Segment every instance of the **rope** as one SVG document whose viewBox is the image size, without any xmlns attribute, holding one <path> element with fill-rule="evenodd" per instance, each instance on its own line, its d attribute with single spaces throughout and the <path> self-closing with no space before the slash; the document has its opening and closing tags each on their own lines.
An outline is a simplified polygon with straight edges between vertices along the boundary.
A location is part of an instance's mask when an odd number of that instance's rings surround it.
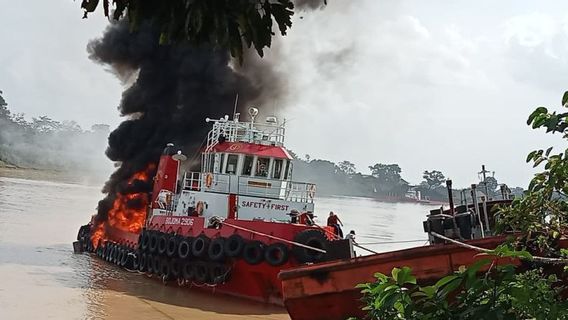
<svg viewBox="0 0 568 320">
<path fill-rule="evenodd" d="M 238 229 L 255 234 L 263 236 L 286 243 L 308 249 L 322 253 L 327 253 L 326 250 L 306 245 L 293 241 L 288 240 L 278 237 L 263 233 L 252 230 L 242 227 L 238 226 L 228 223 L 225 221 L 223 221 L 222 224 Z"/>
<path fill-rule="evenodd" d="M 335 238 L 337 240 L 341 240 L 341 238 L 337 235 L 333 233 L 329 233 L 326 229 L 314 222 L 312 224 L 319 228 L 325 233 L 323 234 L 328 234 Z M 378 254 L 379 253 L 375 251 L 364 247 L 352 240 L 352 242 L 353 246 L 357 247 L 366 251 L 374 254 Z"/>
<path fill-rule="evenodd" d="M 365 250 L 374 254 L 378 254 L 378 252 L 372 250 L 361 246 L 358 244 L 354 242 L 352 242 L 353 246 L 357 247 L 361 249 Z"/>
<path fill-rule="evenodd" d="M 463 247 L 476 251 L 492 255 L 494 254 L 494 251 L 492 250 L 479 247 L 464 243 L 460 241 L 446 237 L 435 232 L 431 231 L 430 233 L 434 236 L 438 238 L 442 239 L 457 245 Z M 568 259 L 564 258 L 550 258 L 546 257 L 532 256 L 532 258 L 518 257 L 519 259 L 546 263 L 553 264 L 568 264 Z"/>
</svg>

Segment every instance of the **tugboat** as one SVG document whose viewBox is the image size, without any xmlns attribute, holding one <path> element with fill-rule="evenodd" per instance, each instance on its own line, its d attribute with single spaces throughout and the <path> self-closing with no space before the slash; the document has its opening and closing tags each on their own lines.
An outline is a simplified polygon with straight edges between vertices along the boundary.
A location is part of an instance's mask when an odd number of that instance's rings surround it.
<svg viewBox="0 0 568 320">
<path fill-rule="evenodd" d="M 77 241 L 74 245 L 76 251 L 88 251 L 105 260 L 128 269 L 135 269 L 158 278 L 165 282 L 175 281 L 180 285 L 276 304 L 282 304 L 282 286 L 277 274 L 282 270 L 306 264 L 354 257 L 352 243 L 348 240 L 335 240 L 332 229 L 314 224 L 314 202 L 316 184 L 292 181 L 292 158 L 284 146 L 285 123 L 280 123 L 276 117 L 267 117 L 265 123 L 255 123 L 259 109 L 249 108 L 250 121 L 241 123 L 237 112 L 231 120 L 228 116 L 218 119 L 205 119 L 212 125 L 201 153 L 200 171 L 181 173 L 181 168 L 186 166 L 187 157 L 172 144 L 168 144 L 161 155 L 154 179 L 153 188 L 147 208 L 140 213 L 122 214 L 140 219 L 138 226 L 122 226 L 120 217 L 98 227 L 94 221 L 80 228 Z M 115 203 L 113 210 L 121 210 L 121 205 Z"/>
</svg>

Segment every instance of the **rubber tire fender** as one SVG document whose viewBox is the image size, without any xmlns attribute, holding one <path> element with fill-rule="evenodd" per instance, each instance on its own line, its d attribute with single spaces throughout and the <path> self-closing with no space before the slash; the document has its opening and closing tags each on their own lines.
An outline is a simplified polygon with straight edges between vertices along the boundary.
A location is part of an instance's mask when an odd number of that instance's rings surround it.
<svg viewBox="0 0 568 320">
<path fill-rule="evenodd" d="M 190 237 L 186 237 L 188 238 L 184 238 L 179 242 L 178 249 L 178 254 L 179 258 L 183 259 L 187 259 L 191 256 L 192 248 L 192 244 L 194 239 Z"/>
<path fill-rule="evenodd" d="M 195 257 L 202 257 L 206 255 L 208 251 L 209 244 L 211 240 L 206 236 L 202 234 L 196 238 L 194 240 L 192 244 L 192 255 Z"/>
<path fill-rule="evenodd" d="M 289 252 L 288 248 L 285 244 L 281 243 L 273 243 L 266 247 L 264 254 L 264 258 L 266 262 L 272 266 L 280 266 L 284 264 L 288 261 L 289 256 Z"/>
<path fill-rule="evenodd" d="M 125 249 L 121 246 L 119 246 L 118 253 L 116 261 L 117 261 L 116 264 L 121 267 L 123 267 L 123 266 L 122 262 L 126 255 Z"/>
<path fill-rule="evenodd" d="M 228 268 L 224 265 L 219 263 L 216 263 L 211 265 L 209 269 L 210 273 L 209 277 L 210 277 L 212 283 L 214 284 L 218 284 L 225 283 L 229 278 Z"/>
<path fill-rule="evenodd" d="M 243 259 L 249 264 L 254 265 L 258 264 L 262 262 L 264 258 L 264 254 L 265 244 L 260 241 L 254 240 L 256 241 L 251 241 L 246 244 L 243 250 Z"/>
<path fill-rule="evenodd" d="M 180 278 L 182 273 L 181 269 L 182 265 L 179 260 L 174 258 L 174 259 L 169 260 L 169 266 L 172 278 L 175 279 L 176 279 Z"/>
<path fill-rule="evenodd" d="M 150 235 L 149 236 L 149 244 L 148 248 L 150 253 L 154 254 L 157 253 L 158 243 L 159 232 L 155 231 L 151 231 Z"/>
<path fill-rule="evenodd" d="M 147 258 L 147 254 L 144 252 L 142 252 L 139 257 L 139 261 L 138 270 L 141 272 L 143 272 L 147 270 L 147 263 L 148 259 Z"/>
<path fill-rule="evenodd" d="M 154 273 L 153 266 L 154 256 L 151 254 L 147 254 L 146 258 L 146 272 L 150 274 Z"/>
<path fill-rule="evenodd" d="M 169 235 L 164 233 L 161 233 L 158 239 L 158 254 L 163 255 L 165 255 L 167 250 L 167 247 L 169 239 Z"/>
<path fill-rule="evenodd" d="M 323 233 L 319 230 L 313 229 L 308 229 L 310 230 L 305 230 L 299 233 L 294 237 L 294 241 L 305 245 L 321 249 L 327 251 L 329 245 L 329 241 Z M 301 263 L 310 263 L 322 261 L 325 257 L 324 253 L 319 252 L 306 248 L 298 246 L 294 246 L 292 249 L 292 252 L 295 258 Z"/>
<path fill-rule="evenodd" d="M 165 258 L 159 258 L 160 260 L 160 269 L 159 275 L 165 279 L 166 280 L 171 280 L 172 278 L 172 276 L 170 264 Z"/>
<path fill-rule="evenodd" d="M 224 245 L 225 255 L 229 257 L 234 258 L 241 256 L 245 243 L 244 239 L 239 235 L 237 234 L 233 234 L 226 239 Z"/>
<path fill-rule="evenodd" d="M 127 265 L 130 259 L 130 265 L 131 263 L 130 250 L 126 248 L 125 248 L 123 249 L 122 250 L 122 257 L 120 261 L 120 266 L 123 267 L 127 267 Z"/>
<path fill-rule="evenodd" d="M 175 257 L 178 252 L 178 247 L 180 240 L 180 236 L 174 235 L 173 235 L 169 237 L 166 247 L 166 255 L 169 257 Z"/>
<path fill-rule="evenodd" d="M 208 250 L 208 254 L 209 258 L 211 261 L 220 262 L 224 260 L 225 258 L 224 243 L 225 245 L 225 238 L 221 237 L 218 237 L 213 239 L 210 243 Z"/>
<path fill-rule="evenodd" d="M 143 230 L 142 233 L 141 239 L 139 245 L 140 245 L 140 249 L 144 252 L 148 251 L 149 247 L 150 237 L 150 232 L 146 230 Z"/>
<path fill-rule="evenodd" d="M 139 265 L 141 253 L 140 251 L 135 251 L 134 251 L 132 256 L 131 254 L 131 268 L 129 268 L 133 270 L 137 270 L 139 269 Z"/>
<path fill-rule="evenodd" d="M 199 261 L 195 263 L 195 270 L 194 279 L 199 282 L 203 283 L 207 283 L 209 281 L 210 277 L 210 264 L 202 261 Z"/>
<path fill-rule="evenodd" d="M 154 274 L 160 275 L 161 269 L 161 259 L 159 255 L 155 255 L 153 256 L 152 265 L 152 269 Z"/>
<path fill-rule="evenodd" d="M 182 266 L 182 276 L 184 279 L 189 281 L 194 279 L 195 275 L 195 267 L 193 262 L 186 261 Z"/>
</svg>

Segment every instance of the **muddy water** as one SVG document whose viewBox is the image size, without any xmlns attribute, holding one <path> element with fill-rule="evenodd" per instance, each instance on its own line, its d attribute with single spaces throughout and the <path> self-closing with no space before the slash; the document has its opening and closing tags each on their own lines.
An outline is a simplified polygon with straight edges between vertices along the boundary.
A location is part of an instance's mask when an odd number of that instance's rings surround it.
<svg viewBox="0 0 568 320">
<path fill-rule="evenodd" d="M 73 255 L 71 243 L 76 236 L 78 226 L 87 222 L 100 196 L 99 187 L 0 177 L 0 319 L 218 319 L 289 319 L 284 309 L 226 297 L 220 297 L 173 286 L 165 286 L 140 274 L 127 272 L 86 255 Z M 320 214 L 319 220 L 324 222 L 329 210 L 336 211 L 344 223 L 346 231 L 356 229 L 357 241 L 365 243 L 376 243 L 367 245 L 375 250 L 383 251 L 422 244 L 421 242 L 411 243 L 390 243 L 395 240 L 414 240 L 425 239 L 420 224 L 428 207 L 409 204 L 388 204 L 360 198 L 323 198 L 318 201 L 316 209 Z"/>
</svg>

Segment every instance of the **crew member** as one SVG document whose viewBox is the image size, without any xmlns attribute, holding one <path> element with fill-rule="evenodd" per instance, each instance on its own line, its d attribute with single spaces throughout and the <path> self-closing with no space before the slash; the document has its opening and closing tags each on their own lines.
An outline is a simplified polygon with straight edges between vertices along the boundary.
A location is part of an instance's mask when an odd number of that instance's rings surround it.
<svg viewBox="0 0 568 320">
<path fill-rule="evenodd" d="M 333 227 L 336 235 L 341 239 L 343 238 L 343 233 L 341 227 L 343 225 L 341 221 L 338 216 L 331 211 L 327 220 L 327 225 Z"/>
<path fill-rule="evenodd" d="M 355 232 L 356 231 L 352 230 L 345 236 L 345 239 L 350 239 L 354 244 L 358 243 L 355 241 Z"/>
</svg>

